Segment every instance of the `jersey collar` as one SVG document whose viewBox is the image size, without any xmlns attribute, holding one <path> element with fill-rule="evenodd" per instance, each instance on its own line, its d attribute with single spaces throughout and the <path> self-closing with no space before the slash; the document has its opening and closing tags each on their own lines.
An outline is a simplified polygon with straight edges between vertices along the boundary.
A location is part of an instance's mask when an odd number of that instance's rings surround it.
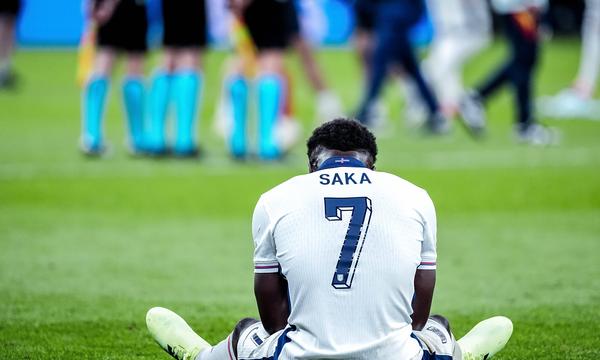
<svg viewBox="0 0 600 360">
<path fill-rule="evenodd" d="M 327 159 L 319 166 L 318 170 L 330 169 L 340 167 L 359 167 L 366 168 L 366 165 L 358 159 L 351 157 L 340 156 L 336 156 Z"/>
</svg>

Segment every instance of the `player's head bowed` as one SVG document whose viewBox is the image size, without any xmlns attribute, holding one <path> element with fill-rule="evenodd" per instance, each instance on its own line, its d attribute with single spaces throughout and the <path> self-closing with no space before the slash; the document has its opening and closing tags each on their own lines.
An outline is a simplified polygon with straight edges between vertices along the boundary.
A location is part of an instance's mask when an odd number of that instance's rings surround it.
<svg viewBox="0 0 600 360">
<path fill-rule="evenodd" d="M 330 157 L 342 155 L 354 157 L 361 161 L 370 168 L 374 168 L 378 151 L 375 136 L 364 126 L 357 121 L 346 118 L 337 118 L 322 125 L 315 129 L 307 142 L 307 153 L 311 171 L 315 171 L 323 161 Z"/>
</svg>

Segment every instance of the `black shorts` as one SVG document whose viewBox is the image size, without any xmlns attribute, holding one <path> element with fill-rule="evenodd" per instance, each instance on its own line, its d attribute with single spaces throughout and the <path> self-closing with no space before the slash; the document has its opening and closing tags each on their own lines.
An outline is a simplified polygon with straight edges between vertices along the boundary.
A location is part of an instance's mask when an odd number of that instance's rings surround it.
<svg viewBox="0 0 600 360">
<path fill-rule="evenodd" d="M 370 32 L 374 31 L 375 25 L 375 5 L 370 1 L 360 0 L 355 3 L 355 18 L 356 28 L 359 30 Z"/>
<path fill-rule="evenodd" d="M 5 15 L 14 16 L 16 17 L 18 15 L 21 8 L 21 1 L 19 0 L 0 0 L 0 15 Z"/>
<path fill-rule="evenodd" d="M 207 42 L 207 32 L 206 9 L 205 0 L 163 0 L 162 5 L 164 32 L 163 39 L 163 45 L 166 47 L 204 47 Z"/>
<path fill-rule="evenodd" d="M 288 36 L 291 40 L 294 36 L 295 37 L 300 35 L 300 27 L 298 11 L 295 4 L 294 6 L 294 1 L 290 0 L 289 2 L 291 5 L 286 6 L 287 14 L 287 20 L 286 18 L 287 26 L 287 30 Z"/>
<path fill-rule="evenodd" d="M 111 17 L 108 21 L 99 27 L 97 43 L 99 47 L 104 47 L 126 52 L 141 53 L 146 52 L 147 48 L 147 36 L 148 24 L 146 8 L 143 2 L 135 0 L 120 0 Z M 103 0 L 96 0 L 97 7 Z"/>
<path fill-rule="evenodd" d="M 289 8 L 294 6 L 292 0 L 253 0 L 245 10 L 243 15 L 244 21 L 258 50 L 275 49 L 283 50 L 288 46 L 290 38 L 290 30 L 291 32 L 290 20 L 293 9 Z"/>
</svg>

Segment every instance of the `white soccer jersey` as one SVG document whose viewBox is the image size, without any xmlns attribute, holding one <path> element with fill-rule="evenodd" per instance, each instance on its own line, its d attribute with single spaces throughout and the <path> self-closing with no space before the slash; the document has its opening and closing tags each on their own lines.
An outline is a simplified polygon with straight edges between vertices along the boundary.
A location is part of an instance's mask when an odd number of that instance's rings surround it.
<svg viewBox="0 0 600 360">
<path fill-rule="evenodd" d="M 433 204 L 426 191 L 394 175 L 365 168 L 359 161 L 352 158 L 337 157 L 326 160 L 319 171 L 295 177 L 262 195 L 256 206 L 253 219 L 255 273 L 280 272 L 288 279 L 291 313 L 288 320 L 289 325 L 280 342 L 276 357 L 280 359 L 411 359 L 420 353 L 420 346 L 411 336 L 411 303 L 414 293 L 414 276 L 417 269 L 436 269 L 436 218 Z"/>
</svg>

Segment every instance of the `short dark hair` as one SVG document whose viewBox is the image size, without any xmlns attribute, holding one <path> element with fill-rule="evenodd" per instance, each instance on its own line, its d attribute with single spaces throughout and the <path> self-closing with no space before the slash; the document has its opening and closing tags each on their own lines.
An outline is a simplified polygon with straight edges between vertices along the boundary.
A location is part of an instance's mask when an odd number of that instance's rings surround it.
<svg viewBox="0 0 600 360">
<path fill-rule="evenodd" d="M 307 154 L 309 159 L 314 156 L 313 152 L 320 146 L 331 150 L 348 151 L 366 151 L 372 158 L 374 165 L 378 151 L 375 137 L 367 128 L 355 120 L 346 118 L 337 118 L 322 125 L 315 129 L 307 142 Z"/>
</svg>

